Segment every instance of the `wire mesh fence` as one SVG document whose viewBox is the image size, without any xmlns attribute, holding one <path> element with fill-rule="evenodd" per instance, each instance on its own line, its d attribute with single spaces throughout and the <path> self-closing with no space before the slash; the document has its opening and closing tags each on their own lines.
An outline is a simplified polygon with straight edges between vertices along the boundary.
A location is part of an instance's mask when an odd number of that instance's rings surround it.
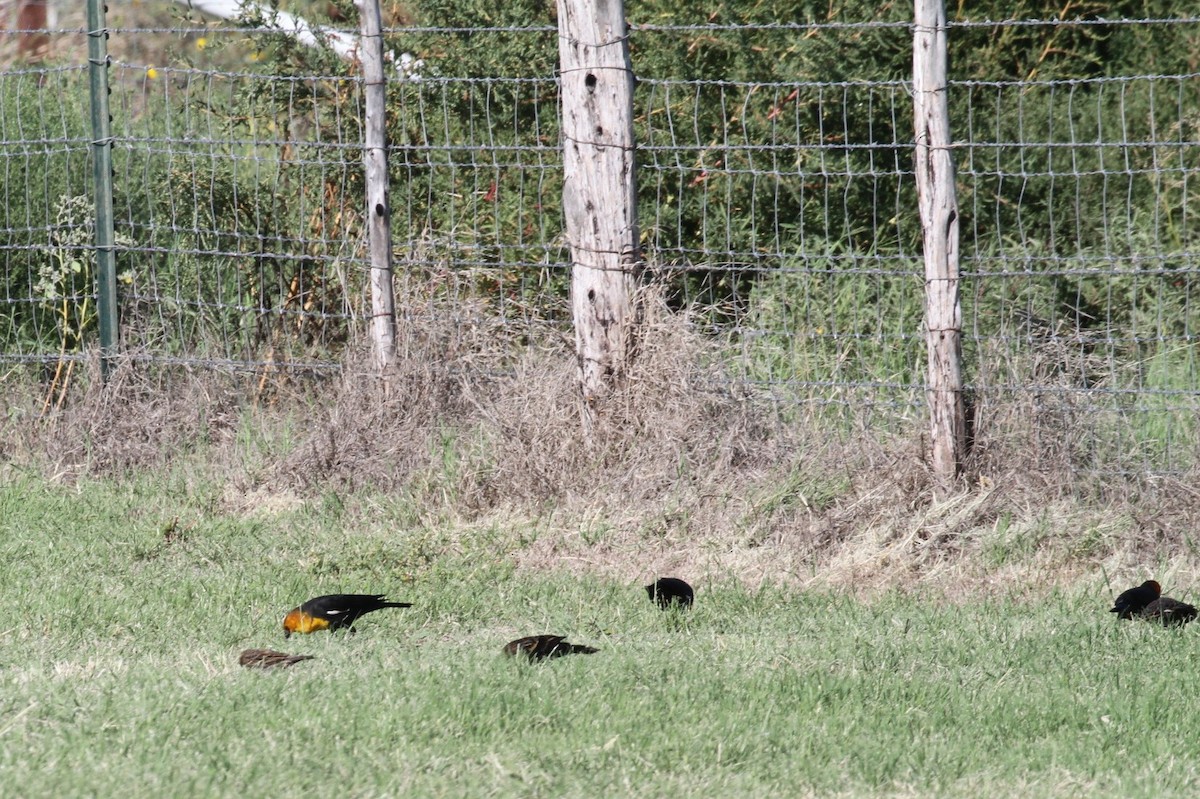
<svg viewBox="0 0 1200 799">
<path fill-rule="evenodd" d="M 1186 471 L 1196 459 L 1196 212 L 1200 142 L 1200 19 L 958 20 L 950 25 L 950 103 L 962 222 L 964 355 L 976 436 L 1000 456 L 1016 443 L 1081 471 L 1142 474 Z M 900 7 L 853 21 L 641 24 L 631 6 L 642 243 L 650 272 L 724 349 L 729 383 L 792 407 L 868 426 L 909 428 L 922 419 L 925 385 L 920 228 L 912 170 L 911 25 Z M 346 344 L 361 335 L 367 317 L 360 88 L 354 66 L 262 26 L 156 17 L 117 5 L 109 11 L 115 186 L 123 345 L 149 359 L 201 367 L 337 369 Z M 391 191 L 399 309 L 486 319 L 527 343 L 570 325 L 561 203 L 556 30 L 549 15 L 508 26 L 473 21 L 429 27 L 396 23 L 386 31 L 396 75 L 388 90 Z M 42 66 L 18 64 L 0 76 L 0 165 L 6 178 L 0 222 L 0 360 L 54 364 L 77 357 L 93 335 L 87 81 L 81 23 L 64 11 Z M 0 43 L 10 58 L 17 32 Z"/>
</svg>

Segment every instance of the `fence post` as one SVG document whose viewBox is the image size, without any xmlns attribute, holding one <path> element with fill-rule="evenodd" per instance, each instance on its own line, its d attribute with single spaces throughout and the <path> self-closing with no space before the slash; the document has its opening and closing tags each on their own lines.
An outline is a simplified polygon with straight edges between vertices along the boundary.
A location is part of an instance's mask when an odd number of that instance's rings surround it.
<svg viewBox="0 0 1200 799">
<path fill-rule="evenodd" d="M 915 169 L 923 237 L 925 272 L 926 334 L 928 365 L 928 397 L 933 469 L 942 489 L 948 488 L 958 474 L 966 441 L 961 369 L 961 309 L 959 297 L 959 226 L 948 110 L 946 17 L 943 0 L 915 0 L 913 63 L 913 89 L 915 112 Z"/>
<path fill-rule="evenodd" d="M 396 333 L 393 279 L 393 264 L 388 193 L 386 121 L 386 80 L 384 74 L 380 8 L 378 0 L 361 0 L 361 37 L 359 56 L 362 67 L 365 100 L 364 161 L 366 177 L 367 223 L 371 277 L 371 330 L 374 366 L 382 373 L 395 361 Z"/>
<path fill-rule="evenodd" d="M 111 369 L 111 358 L 115 355 L 118 335 L 113 204 L 113 184 L 111 118 L 109 112 L 109 100 L 106 7 L 103 0 L 87 0 L 89 78 L 90 82 L 95 218 L 95 244 L 98 324 L 101 347 L 101 374 L 106 379 Z"/>
<path fill-rule="evenodd" d="M 641 263 L 636 211 L 635 153 L 632 122 L 634 77 L 629 52 L 623 0 L 557 0 L 559 41 L 564 182 L 563 199 L 566 233 L 572 260 L 571 297 L 585 436 L 589 436 L 605 399 L 623 380 L 636 340 L 634 292 Z"/>
</svg>

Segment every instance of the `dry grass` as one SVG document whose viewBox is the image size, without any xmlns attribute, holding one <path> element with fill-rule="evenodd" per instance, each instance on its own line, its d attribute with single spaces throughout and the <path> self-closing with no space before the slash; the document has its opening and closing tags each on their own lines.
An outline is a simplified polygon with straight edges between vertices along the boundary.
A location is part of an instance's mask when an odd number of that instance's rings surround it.
<svg viewBox="0 0 1200 799">
<path fill-rule="evenodd" d="M 162 468 L 189 451 L 227 487 L 229 509 L 271 507 L 270 496 L 283 497 L 282 506 L 329 491 L 398 494 L 465 531 L 481 524 L 524 531 L 512 557 L 525 569 L 553 568 L 620 576 L 674 573 L 753 585 L 782 582 L 867 593 L 904 587 L 953 594 L 1040 591 L 1106 572 L 1118 583 L 1141 577 L 1149 566 L 1185 575 L 1195 557 L 1189 533 L 1197 524 L 1198 493 L 1185 480 L 1081 483 L 1041 429 L 1034 452 L 1016 449 L 1010 428 L 1022 408 L 991 404 L 988 417 L 1008 422 L 978 428 L 974 466 L 957 493 L 936 498 L 918 430 L 907 436 L 869 431 L 831 434 L 816 418 L 790 422 L 779 409 L 722 388 L 720 352 L 694 330 L 686 314 L 673 314 L 651 293 L 642 350 L 625 392 L 606 405 L 590 443 L 581 439 L 577 388 L 569 343 L 549 328 L 535 339 L 551 343 L 540 349 L 517 347 L 500 324 L 488 328 L 485 313 L 412 312 L 405 329 L 423 332 L 402 341 L 397 369 L 385 388 L 352 358 L 340 378 L 286 382 L 280 377 L 267 395 L 256 376 L 157 369 L 129 359 L 104 386 L 94 369 L 76 382 L 62 409 L 39 419 L 41 386 L 12 378 L 3 454 L 8 460 L 36 465 L 58 479 Z"/>
<path fill-rule="evenodd" d="M 85 370 L 77 370 L 70 395 L 64 395 L 61 409 L 46 401 L 48 394 L 58 395 L 59 387 L 35 367 L 25 372 L 14 366 L 5 378 L 8 413 L 3 421 L 7 448 L 0 453 L 10 460 L 32 460 L 61 480 L 83 475 L 120 475 L 132 471 L 162 467 L 184 452 L 205 444 L 226 445 L 239 424 L 243 408 L 242 382 L 223 374 L 170 371 L 147 367 L 134 354 L 117 362 L 107 384 L 100 379 L 99 359 L 90 360 Z"/>
</svg>

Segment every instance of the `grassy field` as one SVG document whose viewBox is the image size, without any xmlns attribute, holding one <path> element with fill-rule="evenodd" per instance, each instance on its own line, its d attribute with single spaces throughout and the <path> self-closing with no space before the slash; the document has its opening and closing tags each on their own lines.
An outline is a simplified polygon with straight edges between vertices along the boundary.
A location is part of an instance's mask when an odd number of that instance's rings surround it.
<svg viewBox="0 0 1200 799">
<path fill-rule="evenodd" d="M 373 496 L 230 509 L 216 484 L 193 484 L 171 471 L 152 477 L 58 485 L 8 469 L 0 486 L 0 580 L 11 608 L 0 630 L 0 781 L 7 796 L 680 796 L 1195 796 L 1200 784 L 1194 753 L 1200 749 L 1200 699 L 1190 685 L 1198 632 L 1113 622 L 1101 584 L 1021 600 L 944 598 L 892 591 L 865 601 L 841 595 L 697 580 L 697 605 L 691 614 L 661 613 L 646 600 L 637 574 L 625 582 L 514 568 L 513 553 L 529 532 L 495 527 L 470 532 L 416 522 L 401 503 Z M 356 636 L 281 637 L 281 615 L 303 598 L 333 591 L 385 591 L 416 606 L 367 616 Z M 498 650 L 512 637 L 541 632 L 562 633 L 602 651 L 533 666 L 502 657 Z M 235 664 L 239 650 L 259 645 L 318 656 L 283 673 L 249 671 Z"/>
</svg>

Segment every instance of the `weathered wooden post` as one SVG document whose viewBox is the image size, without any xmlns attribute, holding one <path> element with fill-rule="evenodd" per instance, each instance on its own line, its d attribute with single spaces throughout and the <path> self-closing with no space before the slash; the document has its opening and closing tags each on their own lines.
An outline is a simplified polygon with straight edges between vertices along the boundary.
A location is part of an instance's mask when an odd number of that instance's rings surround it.
<svg viewBox="0 0 1200 799">
<path fill-rule="evenodd" d="M 388 194 L 386 119 L 386 91 L 379 0 L 361 0 L 361 36 L 359 52 L 364 84 L 365 106 L 364 137 L 364 160 L 366 184 L 367 224 L 370 265 L 371 313 L 371 331 L 374 367 L 381 373 L 395 362 L 396 332 L 393 279 L 393 265 Z"/>
<path fill-rule="evenodd" d="M 930 419 L 932 465 L 943 490 L 948 487 L 959 473 L 965 445 L 965 425 L 961 363 L 961 309 L 959 295 L 959 225 L 948 109 L 946 16 L 943 0 L 915 0 L 913 63 L 913 90 L 915 110 L 915 171 L 922 225 L 925 272 L 926 334 L 928 364 L 928 400 Z"/>
<path fill-rule="evenodd" d="M 621 384 L 635 345 L 635 288 L 641 263 L 636 212 L 635 151 L 632 122 L 634 78 L 629 52 L 623 0 L 558 0 L 558 17 L 562 110 L 565 227 L 572 260 L 571 296 L 585 435 L 589 435 L 606 396 Z"/>
</svg>

